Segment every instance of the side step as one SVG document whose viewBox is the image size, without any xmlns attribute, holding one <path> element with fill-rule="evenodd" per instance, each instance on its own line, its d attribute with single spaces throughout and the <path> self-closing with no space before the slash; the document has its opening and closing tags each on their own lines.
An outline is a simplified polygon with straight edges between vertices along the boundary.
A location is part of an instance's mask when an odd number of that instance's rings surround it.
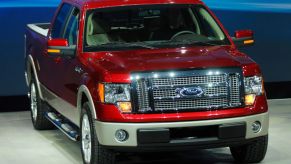
<svg viewBox="0 0 291 164">
<path fill-rule="evenodd" d="M 58 117 L 55 113 L 51 112 L 46 112 L 45 115 L 46 118 L 51 122 L 66 135 L 72 140 L 74 141 L 78 141 L 79 139 L 79 134 L 78 136 L 77 130 L 74 129 L 71 125 L 67 123 L 63 123 L 61 118 Z"/>
</svg>

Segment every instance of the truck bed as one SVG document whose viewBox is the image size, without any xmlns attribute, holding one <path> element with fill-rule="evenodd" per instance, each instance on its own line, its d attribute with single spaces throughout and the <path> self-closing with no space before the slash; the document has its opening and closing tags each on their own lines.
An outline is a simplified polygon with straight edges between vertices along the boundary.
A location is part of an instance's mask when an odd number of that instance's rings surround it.
<svg viewBox="0 0 291 164">
<path fill-rule="evenodd" d="M 50 23 L 37 23 L 35 24 L 28 24 L 27 27 L 33 31 L 41 35 L 46 36 L 47 36 L 50 25 Z"/>
</svg>

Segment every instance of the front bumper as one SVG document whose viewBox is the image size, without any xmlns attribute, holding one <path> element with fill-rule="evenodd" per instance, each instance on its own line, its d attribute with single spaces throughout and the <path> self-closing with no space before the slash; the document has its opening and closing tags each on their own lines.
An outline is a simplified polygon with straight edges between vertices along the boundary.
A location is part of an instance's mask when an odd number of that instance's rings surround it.
<svg viewBox="0 0 291 164">
<path fill-rule="evenodd" d="M 269 121 L 269 113 L 263 113 L 263 114 L 241 117 L 222 119 L 209 120 L 199 121 L 175 122 L 157 123 L 110 123 L 95 121 L 96 132 L 100 144 L 104 146 L 117 148 L 120 147 L 130 147 L 132 148 L 153 146 L 168 147 L 175 146 L 175 147 L 191 145 L 197 145 L 201 146 L 214 143 L 221 144 L 221 147 L 227 146 L 229 141 L 229 144 L 233 143 L 237 143 L 245 141 L 249 141 L 256 138 L 268 135 Z M 207 127 L 207 130 L 210 131 L 217 128 L 217 133 L 211 133 L 211 136 L 204 135 L 197 138 L 192 136 L 187 138 L 188 139 L 183 138 L 177 139 L 172 138 L 170 134 L 167 136 L 160 132 L 168 129 L 195 128 L 200 127 L 202 128 Z M 115 139 L 115 132 L 120 129 L 127 131 L 129 136 L 125 142 L 120 142 Z M 147 142 L 141 142 L 140 139 L 142 134 L 141 131 L 156 131 L 159 133 L 147 133 L 154 137 L 147 141 L 153 141 L 153 143 Z M 257 121 L 261 122 L 262 128 L 258 133 L 254 133 L 252 129 L 252 124 Z M 221 134 L 225 129 L 221 131 L 222 127 L 234 127 L 234 129 L 229 128 L 227 134 Z M 161 139 L 161 136 L 166 136 L 164 137 L 168 139 Z M 232 134 L 230 133 L 234 130 Z"/>
</svg>

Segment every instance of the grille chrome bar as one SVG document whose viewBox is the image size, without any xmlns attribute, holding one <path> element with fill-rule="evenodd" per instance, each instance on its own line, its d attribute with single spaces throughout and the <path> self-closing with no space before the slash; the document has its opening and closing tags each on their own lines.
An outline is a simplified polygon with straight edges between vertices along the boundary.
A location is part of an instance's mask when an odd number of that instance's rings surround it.
<svg viewBox="0 0 291 164">
<path fill-rule="evenodd" d="M 136 87 L 140 89 L 137 89 L 137 96 L 139 107 L 139 111 L 144 112 L 149 111 L 151 110 L 149 106 L 149 100 L 148 85 L 147 81 L 143 79 L 142 79 L 138 81 L 137 80 L 137 85 Z"/>
<path fill-rule="evenodd" d="M 180 71 L 176 72 L 172 77 L 173 73 L 165 72 L 137 73 L 131 75 L 134 88 L 135 97 L 137 100 L 135 106 L 135 110 L 137 113 L 162 112 L 196 111 L 204 111 L 216 109 L 221 109 L 241 107 L 243 103 L 242 69 L 238 68 L 222 68 L 214 70 L 200 70 Z M 186 91 L 187 96 L 180 92 L 181 90 Z M 196 92 L 201 92 L 201 94 L 194 93 Z M 139 77 L 135 79 L 134 77 Z"/>
<path fill-rule="evenodd" d="M 225 83 L 212 83 L 204 84 L 206 83 L 202 84 L 195 84 L 179 85 L 163 86 L 152 86 L 153 89 L 163 89 L 178 88 L 190 86 L 202 86 L 206 87 L 209 86 L 214 87 L 218 87 L 227 86 L 227 82 L 223 82 Z"/>
<path fill-rule="evenodd" d="M 174 88 L 162 89 L 154 89 L 153 92 L 154 99 L 159 99 L 157 100 L 166 99 L 177 99 L 181 98 L 179 94 L 175 92 L 177 88 L 172 87 Z M 205 92 L 204 96 L 202 97 L 209 98 L 216 97 L 227 96 L 227 86 L 219 87 L 207 87 L 207 89 L 205 85 L 204 93 Z M 197 97 L 195 99 L 199 98 L 201 97 Z"/>
<path fill-rule="evenodd" d="M 230 87 L 228 88 L 231 88 L 230 95 L 229 94 L 230 98 L 230 106 L 234 106 L 241 105 L 242 99 L 240 91 L 241 81 L 239 81 L 239 76 L 241 75 L 237 74 L 233 74 L 235 75 L 230 75 Z"/>
<path fill-rule="evenodd" d="M 216 75 L 212 76 L 199 76 L 187 77 L 169 78 L 157 79 L 153 79 L 153 87 L 158 86 L 177 86 L 194 85 L 199 85 L 207 83 L 215 83 L 213 84 L 220 83 L 225 83 L 227 79 L 226 80 L 226 76 Z"/>
<path fill-rule="evenodd" d="M 188 100 L 170 101 L 157 101 L 155 104 L 155 110 L 159 110 L 163 111 L 165 108 L 165 107 L 169 110 L 175 110 L 196 109 L 206 109 L 208 110 L 214 108 L 212 109 L 221 108 L 225 108 L 225 105 L 226 107 L 228 103 L 227 98 L 214 98 L 216 99 L 212 99 L 192 100 Z"/>
</svg>

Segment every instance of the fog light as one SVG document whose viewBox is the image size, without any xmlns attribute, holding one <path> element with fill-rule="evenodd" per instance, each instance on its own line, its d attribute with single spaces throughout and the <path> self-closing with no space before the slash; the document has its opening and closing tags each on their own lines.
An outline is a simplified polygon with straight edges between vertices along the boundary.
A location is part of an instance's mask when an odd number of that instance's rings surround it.
<svg viewBox="0 0 291 164">
<path fill-rule="evenodd" d="M 115 134 L 115 137 L 117 141 L 122 142 L 126 141 L 127 140 L 129 136 L 127 132 L 124 130 L 120 130 L 122 129 L 118 130 L 117 130 Z"/>
<path fill-rule="evenodd" d="M 254 122 L 252 125 L 252 129 L 254 133 L 256 133 L 260 132 L 262 127 L 260 122 L 258 121 Z"/>
</svg>

